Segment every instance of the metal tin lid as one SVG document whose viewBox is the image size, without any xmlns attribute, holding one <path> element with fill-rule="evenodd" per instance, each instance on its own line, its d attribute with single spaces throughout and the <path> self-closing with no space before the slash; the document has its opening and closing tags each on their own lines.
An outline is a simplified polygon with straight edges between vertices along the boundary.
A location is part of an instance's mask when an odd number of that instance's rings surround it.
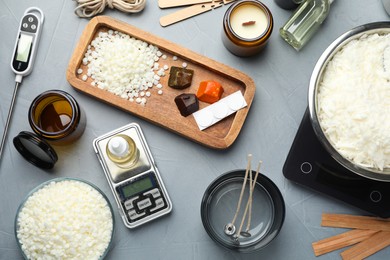
<svg viewBox="0 0 390 260">
<path fill-rule="evenodd" d="M 46 141 L 42 139 L 37 135 L 33 133 L 25 131 L 21 131 L 15 138 L 14 136 L 13 142 L 15 147 L 22 156 L 29 162 L 33 164 L 38 167 L 45 169 L 49 169 L 53 168 L 58 159 L 58 157 L 55 151 Z"/>
</svg>

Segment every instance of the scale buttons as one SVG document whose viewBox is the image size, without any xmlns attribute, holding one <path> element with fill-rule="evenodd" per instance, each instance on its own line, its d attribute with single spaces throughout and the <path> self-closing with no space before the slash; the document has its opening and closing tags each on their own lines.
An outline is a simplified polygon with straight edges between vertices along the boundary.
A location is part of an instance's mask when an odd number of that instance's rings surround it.
<svg viewBox="0 0 390 260">
<path fill-rule="evenodd" d="M 305 162 L 301 164 L 300 168 L 302 173 L 308 174 L 309 173 L 312 171 L 312 166 L 309 162 Z"/>
<path fill-rule="evenodd" d="M 370 197 L 371 201 L 375 202 L 376 203 L 381 201 L 382 199 L 382 193 L 376 190 L 375 190 L 370 193 Z"/>
</svg>

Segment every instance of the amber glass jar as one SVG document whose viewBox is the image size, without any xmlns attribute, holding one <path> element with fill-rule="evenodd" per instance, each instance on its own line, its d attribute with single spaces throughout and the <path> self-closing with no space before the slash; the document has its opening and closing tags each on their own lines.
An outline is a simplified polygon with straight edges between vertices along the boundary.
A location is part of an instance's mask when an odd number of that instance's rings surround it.
<svg viewBox="0 0 390 260">
<path fill-rule="evenodd" d="M 273 30 L 273 16 L 267 7 L 262 3 L 256 0 L 242 0 L 235 3 L 229 7 L 224 16 L 223 20 L 222 41 L 226 48 L 232 53 L 238 56 L 250 56 L 259 53 L 265 46 Z"/>
<path fill-rule="evenodd" d="M 30 125 L 34 132 L 48 141 L 59 145 L 71 143 L 80 137 L 84 131 L 86 124 L 86 117 L 84 112 L 76 101 L 71 95 L 64 91 L 58 90 L 49 90 L 41 94 L 34 99 L 30 107 L 28 117 Z"/>
</svg>

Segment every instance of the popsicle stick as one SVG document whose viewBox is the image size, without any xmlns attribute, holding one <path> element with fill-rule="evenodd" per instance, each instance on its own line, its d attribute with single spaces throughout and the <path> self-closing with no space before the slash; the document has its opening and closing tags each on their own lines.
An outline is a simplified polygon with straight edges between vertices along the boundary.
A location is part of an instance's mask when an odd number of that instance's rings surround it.
<svg viewBox="0 0 390 260">
<path fill-rule="evenodd" d="M 376 233 L 381 232 L 374 230 L 366 230 L 354 229 L 356 230 L 351 230 L 334 236 L 323 239 L 313 243 L 312 244 L 315 256 L 319 256 L 330 252 L 336 250 L 358 243 L 370 237 Z"/>
<path fill-rule="evenodd" d="M 372 255 L 386 247 L 390 245 L 390 232 L 388 231 L 380 231 L 369 238 L 350 248 L 342 252 L 341 255 L 342 259 L 347 260 L 358 260 L 363 259 L 371 255 Z"/>
<path fill-rule="evenodd" d="M 158 4 L 160 8 L 166 8 L 182 6 L 197 4 L 201 3 L 212 2 L 212 0 L 158 0 Z"/>
<path fill-rule="evenodd" d="M 189 18 L 200 14 L 211 10 L 219 7 L 223 5 L 222 1 L 218 2 L 213 2 L 209 3 L 197 4 L 190 6 L 175 12 L 167 15 L 160 18 L 160 25 L 164 27 L 178 22 Z"/>
<path fill-rule="evenodd" d="M 338 214 L 322 213 L 322 220 L 321 225 L 323 226 L 332 227 L 349 228 L 366 229 L 375 230 L 390 231 L 390 219 L 384 219 L 376 217 L 362 216 L 349 215 L 343 214 Z"/>
</svg>

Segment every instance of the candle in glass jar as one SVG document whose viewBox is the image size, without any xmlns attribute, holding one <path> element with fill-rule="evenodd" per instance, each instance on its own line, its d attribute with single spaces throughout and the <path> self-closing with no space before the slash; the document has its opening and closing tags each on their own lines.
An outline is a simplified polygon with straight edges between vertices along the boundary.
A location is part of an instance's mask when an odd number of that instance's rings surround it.
<svg viewBox="0 0 390 260">
<path fill-rule="evenodd" d="M 272 15 L 267 7 L 257 0 L 242 0 L 237 2 L 230 7 L 225 14 L 223 22 L 222 40 L 225 46 L 229 51 L 238 56 L 249 56 L 257 53 L 264 47 L 270 36 L 273 28 L 273 20 Z"/>
<path fill-rule="evenodd" d="M 254 39 L 260 36 L 267 30 L 268 24 L 268 18 L 266 14 L 263 9 L 256 5 L 252 4 L 244 4 L 239 6 L 233 10 L 230 16 L 230 23 L 233 30 L 237 35 L 245 39 Z"/>
</svg>

